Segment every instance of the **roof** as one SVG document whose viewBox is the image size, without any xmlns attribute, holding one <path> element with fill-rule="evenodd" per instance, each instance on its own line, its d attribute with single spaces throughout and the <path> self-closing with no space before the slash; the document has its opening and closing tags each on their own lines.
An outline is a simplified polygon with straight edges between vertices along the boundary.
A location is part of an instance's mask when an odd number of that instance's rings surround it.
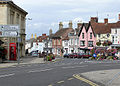
<svg viewBox="0 0 120 86">
<path fill-rule="evenodd" d="M 0 0 L 0 4 L 7 4 L 11 5 L 22 12 L 26 14 L 25 15 L 29 14 L 24 10 L 15 4 L 14 3 L 12 0 Z"/>
<path fill-rule="evenodd" d="M 78 35 L 79 37 L 82 31 L 83 27 L 85 27 L 86 32 L 88 32 L 90 25 L 93 32 L 93 33 L 95 37 L 95 32 L 92 26 L 91 22 L 87 23 L 83 23 L 83 24 Z"/>
<path fill-rule="evenodd" d="M 80 29 L 78 36 L 80 36 L 80 35 L 82 31 L 83 27 L 85 27 L 87 33 L 88 29 L 87 31 L 89 23 L 83 23 Z"/>
<path fill-rule="evenodd" d="M 120 21 L 119 21 L 115 23 L 99 23 L 91 22 L 91 24 L 95 33 L 98 34 L 102 34 L 111 33 L 111 28 L 120 28 Z"/>
<path fill-rule="evenodd" d="M 56 38 L 61 38 L 62 36 L 63 40 L 68 34 L 69 33 L 74 30 L 71 28 L 64 28 L 59 30 L 53 35 L 52 39 L 53 37 L 53 39 Z"/>
</svg>

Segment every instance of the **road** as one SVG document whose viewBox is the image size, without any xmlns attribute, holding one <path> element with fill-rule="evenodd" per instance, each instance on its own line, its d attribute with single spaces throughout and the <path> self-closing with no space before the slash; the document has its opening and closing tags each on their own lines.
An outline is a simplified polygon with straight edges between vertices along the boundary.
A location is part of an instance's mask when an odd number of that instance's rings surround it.
<svg viewBox="0 0 120 86">
<path fill-rule="evenodd" d="M 90 61 L 87 59 L 75 59 L 65 58 L 61 60 L 56 62 L 48 62 L 44 64 L 34 64 L 20 65 L 14 66 L 7 68 L 1 68 L 0 71 L 0 86 L 90 86 L 90 85 L 72 76 L 75 74 L 77 74 L 91 71 L 102 70 L 115 69 L 119 69 L 120 67 L 120 61 Z M 102 84 L 100 83 L 94 82 L 101 86 Z"/>
</svg>

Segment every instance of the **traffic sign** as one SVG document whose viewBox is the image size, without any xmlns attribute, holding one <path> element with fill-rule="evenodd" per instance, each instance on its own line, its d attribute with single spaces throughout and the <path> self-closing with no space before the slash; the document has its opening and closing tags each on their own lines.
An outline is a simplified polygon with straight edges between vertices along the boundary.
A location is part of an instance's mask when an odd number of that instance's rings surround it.
<svg viewBox="0 0 120 86">
<path fill-rule="evenodd" d="M 0 25 L 0 37 L 19 37 L 20 35 L 19 36 L 20 30 L 19 25 Z"/>
<path fill-rule="evenodd" d="M 94 52 L 93 57 L 95 57 L 96 59 L 97 56 Z"/>
</svg>

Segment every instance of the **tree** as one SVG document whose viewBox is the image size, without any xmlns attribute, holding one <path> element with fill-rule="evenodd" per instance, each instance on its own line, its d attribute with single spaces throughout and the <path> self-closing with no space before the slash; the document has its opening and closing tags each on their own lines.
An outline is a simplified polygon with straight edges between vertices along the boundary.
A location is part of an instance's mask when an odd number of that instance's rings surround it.
<svg viewBox="0 0 120 86">
<path fill-rule="evenodd" d="M 105 46 L 109 46 L 113 43 L 110 41 L 104 41 L 102 45 Z"/>
<path fill-rule="evenodd" d="M 101 42 L 97 42 L 96 45 L 99 46 L 101 45 Z"/>
</svg>

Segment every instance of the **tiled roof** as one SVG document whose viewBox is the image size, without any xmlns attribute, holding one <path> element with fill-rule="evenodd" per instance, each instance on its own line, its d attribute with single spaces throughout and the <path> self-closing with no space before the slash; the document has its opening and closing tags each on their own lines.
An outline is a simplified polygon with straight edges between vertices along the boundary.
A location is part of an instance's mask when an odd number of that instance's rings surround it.
<svg viewBox="0 0 120 86">
<path fill-rule="evenodd" d="M 99 23 L 91 22 L 92 27 L 95 33 L 98 34 L 102 34 L 111 33 L 111 28 L 120 28 L 120 21 L 116 22 L 118 23 L 105 23 L 107 24 L 103 23 Z"/>
<path fill-rule="evenodd" d="M 68 34 L 69 33 L 74 30 L 71 28 L 64 28 L 59 30 L 53 35 L 53 38 L 61 38 L 62 36 L 63 40 Z"/>
<path fill-rule="evenodd" d="M 80 35 L 82 31 L 83 27 L 85 27 L 87 33 L 87 31 L 89 23 L 83 23 L 80 29 L 78 36 L 80 36 Z"/>
</svg>

